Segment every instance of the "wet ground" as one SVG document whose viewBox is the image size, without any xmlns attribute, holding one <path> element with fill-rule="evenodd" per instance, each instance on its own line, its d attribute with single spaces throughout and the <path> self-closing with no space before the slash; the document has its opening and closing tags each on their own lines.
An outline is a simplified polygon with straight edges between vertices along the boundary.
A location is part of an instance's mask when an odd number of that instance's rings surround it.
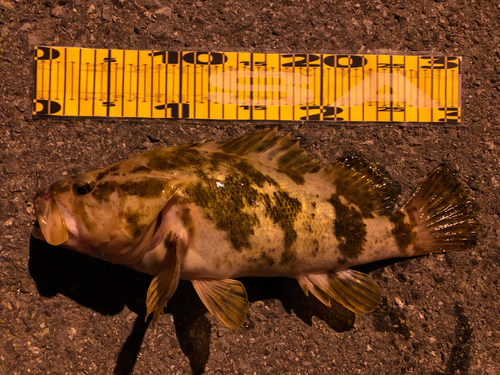
<svg viewBox="0 0 500 375">
<path fill-rule="evenodd" d="M 417 1 L 413 2 L 351 1 L 333 3 L 325 1 L 220 1 L 176 2 L 151 0 L 137 1 L 46 1 L 0 0 L 0 374 L 83 374 L 284 374 L 500 374 L 499 232 L 500 216 L 500 48 L 499 5 L 489 1 Z M 384 167 L 403 189 L 399 204 L 403 204 L 424 176 L 443 162 L 455 169 L 471 195 L 482 229 L 480 245 L 469 251 L 375 264 L 364 268 L 381 286 L 385 296 L 380 308 L 365 316 L 356 316 L 338 304 L 328 309 L 312 297 L 305 297 L 294 279 L 243 279 L 251 302 L 247 325 L 233 332 L 206 312 L 190 284 L 182 282 L 155 329 L 144 323 L 146 291 L 151 277 L 30 239 L 32 217 L 29 212 L 35 191 L 61 178 L 116 162 L 151 148 L 217 138 L 229 138 L 266 126 L 261 123 L 239 122 L 88 119 L 31 119 L 34 45 L 137 49 L 308 52 L 432 52 L 463 56 L 462 122 L 458 124 L 357 124 L 279 123 L 280 132 L 290 132 L 311 155 L 325 163 L 343 154 L 355 152 Z"/>
</svg>

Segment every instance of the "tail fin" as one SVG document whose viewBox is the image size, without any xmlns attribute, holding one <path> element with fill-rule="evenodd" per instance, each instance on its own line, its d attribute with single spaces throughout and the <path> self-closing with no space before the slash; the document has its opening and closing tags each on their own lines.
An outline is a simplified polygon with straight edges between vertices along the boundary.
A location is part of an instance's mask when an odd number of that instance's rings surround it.
<svg viewBox="0 0 500 375">
<path fill-rule="evenodd" d="M 400 249 L 404 251 L 406 256 L 421 255 L 434 252 L 440 252 L 470 249 L 477 244 L 477 235 L 478 223 L 473 212 L 471 201 L 457 177 L 444 166 L 440 166 L 432 172 L 416 190 L 401 212 L 392 215 L 391 220 L 395 224 L 394 231 Z M 404 222 L 409 220 L 409 224 Z"/>
</svg>

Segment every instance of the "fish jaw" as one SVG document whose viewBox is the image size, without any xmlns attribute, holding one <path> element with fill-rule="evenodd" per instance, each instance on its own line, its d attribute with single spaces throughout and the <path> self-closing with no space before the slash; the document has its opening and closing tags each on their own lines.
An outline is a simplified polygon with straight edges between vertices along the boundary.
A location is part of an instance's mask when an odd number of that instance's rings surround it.
<svg viewBox="0 0 500 375">
<path fill-rule="evenodd" d="M 65 219 L 57 202 L 54 196 L 54 192 L 52 187 L 38 193 L 35 197 L 35 206 L 36 218 L 38 225 L 34 227 L 32 232 L 34 237 L 38 239 L 44 240 L 51 245 L 58 246 L 66 242 L 69 238 L 69 234 Z"/>
</svg>

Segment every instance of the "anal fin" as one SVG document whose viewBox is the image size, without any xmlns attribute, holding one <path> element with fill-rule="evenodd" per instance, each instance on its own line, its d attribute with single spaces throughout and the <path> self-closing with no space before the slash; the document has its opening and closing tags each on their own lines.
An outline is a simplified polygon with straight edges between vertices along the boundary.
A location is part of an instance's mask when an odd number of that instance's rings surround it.
<svg viewBox="0 0 500 375">
<path fill-rule="evenodd" d="M 320 301 L 329 307 L 329 299 L 325 299 L 325 294 L 334 299 L 348 309 L 357 314 L 365 314 L 374 310 L 380 304 L 382 297 L 380 288 L 369 275 L 353 270 L 346 270 L 341 272 L 322 274 L 309 274 L 298 279 L 303 289 L 306 288 L 317 297 Z"/>
<path fill-rule="evenodd" d="M 211 314 L 215 315 L 227 326 L 233 329 L 238 329 L 245 323 L 249 305 L 245 289 L 242 283 L 238 281 L 230 279 L 222 280 L 193 280 L 192 283 L 198 295 Z"/>
<path fill-rule="evenodd" d="M 307 296 L 309 291 L 319 300 L 328 307 L 331 307 L 331 297 L 325 292 L 317 286 L 306 276 L 301 276 L 303 277 L 297 278 L 297 279 L 300 285 L 306 296 Z"/>
</svg>

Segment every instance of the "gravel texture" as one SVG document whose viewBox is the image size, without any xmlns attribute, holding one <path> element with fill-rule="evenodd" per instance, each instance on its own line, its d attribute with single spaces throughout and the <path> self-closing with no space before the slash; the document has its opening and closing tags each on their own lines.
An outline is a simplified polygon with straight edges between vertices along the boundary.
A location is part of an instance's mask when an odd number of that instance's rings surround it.
<svg viewBox="0 0 500 375">
<path fill-rule="evenodd" d="M 500 144 L 500 6 L 494 1 L 319 1 L 177 1 L 0 0 L 0 374 L 401 374 L 500 374 L 499 286 Z M 355 152 L 384 167 L 403 190 L 398 204 L 403 204 L 423 177 L 442 162 L 456 170 L 471 194 L 482 228 L 480 245 L 470 251 L 386 262 L 363 267 L 382 287 L 385 297 L 379 309 L 365 316 L 356 316 L 337 304 L 328 310 L 312 297 L 305 297 L 294 279 L 244 279 L 251 303 L 247 325 L 233 332 L 206 312 L 190 284 L 182 282 L 156 328 L 144 323 L 146 289 L 152 277 L 59 248 L 53 248 L 30 237 L 34 192 L 59 179 L 118 161 L 148 149 L 210 139 L 234 137 L 266 126 L 262 123 L 236 122 L 88 119 L 31 119 L 34 45 L 138 49 L 309 52 L 434 52 L 463 56 L 463 122 L 457 125 L 425 124 L 420 125 L 280 123 L 280 132 L 290 132 L 311 155 L 325 163 L 343 154 Z"/>
</svg>

